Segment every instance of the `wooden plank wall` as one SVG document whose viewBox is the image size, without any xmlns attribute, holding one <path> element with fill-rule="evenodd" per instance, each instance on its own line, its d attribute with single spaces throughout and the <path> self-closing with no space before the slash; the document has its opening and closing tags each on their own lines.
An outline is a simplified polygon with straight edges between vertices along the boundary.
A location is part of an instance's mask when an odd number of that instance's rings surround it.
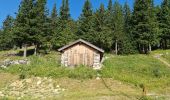
<svg viewBox="0 0 170 100">
<path fill-rule="evenodd" d="M 66 65 L 69 66 L 83 65 L 92 66 L 94 65 L 94 55 L 99 52 L 97 52 L 97 51 L 93 49 L 88 46 L 87 46 L 84 44 L 77 44 L 65 50 L 63 54 L 64 58 L 62 59 L 66 58 L 64 59 L 68 61 L 61 61 L 64 62 L 65 67 Z M 65 57 L 66 56 L 68 57 Z"/>
</svg>

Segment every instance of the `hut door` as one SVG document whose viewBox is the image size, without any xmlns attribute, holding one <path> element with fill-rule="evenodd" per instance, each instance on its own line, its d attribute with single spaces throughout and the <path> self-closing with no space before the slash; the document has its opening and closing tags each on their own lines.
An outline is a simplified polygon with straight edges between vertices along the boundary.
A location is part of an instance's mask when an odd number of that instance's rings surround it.
<svg viewBox="0 0 170 100">
<path fill-rule="evenodd" d="M 77 53 L 74 53 L 73 60 L 73 65 L 76 66 L 77 64 L 77 55 L 78 57 Z"/>
</svg>

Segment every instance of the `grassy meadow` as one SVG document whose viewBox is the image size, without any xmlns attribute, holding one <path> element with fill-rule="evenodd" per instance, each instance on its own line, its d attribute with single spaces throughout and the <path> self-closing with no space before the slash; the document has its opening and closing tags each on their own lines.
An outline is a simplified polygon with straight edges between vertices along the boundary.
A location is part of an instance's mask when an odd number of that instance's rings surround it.
<svg viewBox="0 0 170 100">
<path fill-rule="evenodd" d="M 152 56 L 159 54 L 164 54 L 160 57 L 170 64 L 170 50 L 162 51 L 164 50 L 154 51 L 148 55 L 143 55 L 139 54 L 123 56 L 117 56 L 110 54 L 105 54 L 105 58 L 108 58 L 103 62 L 103 67 L 100 71 L 96 71 L 86 67 L 82 66 L 75 68 L 67 68 L 60 65 L 60 53 L 53 51 L 49 54 L 36 56 L 31 55 L 26 59 L 29 59 L 31 63 L 27 65 L 13 65 L 5 69 L 0 69 L 0 84 L 0 88 L 4 87 L 6 84 L 16 80 L 21 76 L 24 76 L 24 78 L 35 77 L 50 77 L 54 79 L 59 84 L 67 89 L 67 91 L 61 94 L 57 99 L 70 100 L 104 100 L 102 99 L 109 100 L 166 100 L 170 99 L 170 67 L 169 67 L 157 59 Z M 4 61 L 6 59 L 24 59 L 20 56 L 3 56 L 11 52 L 20 52 L 18 51 L 0 51 L 0 61 Z M 145 86 L 147 91 L 147 98 L 142 98 L 142 87 Z M 99 80 L 95 78 L 99 76 L 103 78 Z"/>
</svg>

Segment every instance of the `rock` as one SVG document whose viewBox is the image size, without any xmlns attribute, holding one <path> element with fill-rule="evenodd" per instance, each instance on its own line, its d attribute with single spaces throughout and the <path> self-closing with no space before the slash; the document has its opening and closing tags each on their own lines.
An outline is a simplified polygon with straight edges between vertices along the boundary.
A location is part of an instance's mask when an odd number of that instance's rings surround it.
<svg viewBox="0 0 170 100">
<path fill-rule="evenodd" d="M 26 79 L 25 82 L 28 83 L 32 83 L 32 80 L 30 79 Z"/>
<path fill-rule="evenodd" d="M 3 65 L 0 66 L 2 68 L 7 68 L 7 66 Z"/>
<path fill-rule="evenodd" d="M 56 87 L 59 88 L 61 86 L 57 85 Z"/>
<path fill-rule="evenodd" d="M 37 83 L 37 85 L 40 85 L 41 83 L 40 79 Z"/>
<path fill-rule="evenodd" d="M 100 80 L 100 77 L 96 77 L 96 80 Z"/>
<path fill-rule="evenodd" d="M 63 91 L 67 90 L 63 88 L 62 91 Z"/>
<path fill-rule="evenodd" d="M 54 97 L 62 92 L 66 90 L 62 88 L 61 89 L 60 85 L 54 85 L 56 84 L 52 79 L 37 77 L 33 78 L 32 78 L 21 80 L 16 81 L 5 87 L 1 90 L 5 90 L 5 93 L 4 91 L 0 91 L 0 97 L 5 95 L 6 96 L 12 96 L 22 100 L 24 96 L 25 97 L 32 97 L 29 99 L 38 99 L 43 100 L 41 99 L 45 100 L 47 96 L 48 97 Z"/>
<path fill-rule="evenodd" d="M 2 62 L 1 61 L 0 67 L 2 68 L 6 68 L 11 65 L 15 65 L 24 64 L 29 64 L 31 62 L 26 59 L 27 60 L 13 60 L 7 59 L 5 60 Z"/>
<path fill-rule="evenodd" d="M 0 97 L 4 97 L 5 96 L 0 90 Z"/>
</svg>

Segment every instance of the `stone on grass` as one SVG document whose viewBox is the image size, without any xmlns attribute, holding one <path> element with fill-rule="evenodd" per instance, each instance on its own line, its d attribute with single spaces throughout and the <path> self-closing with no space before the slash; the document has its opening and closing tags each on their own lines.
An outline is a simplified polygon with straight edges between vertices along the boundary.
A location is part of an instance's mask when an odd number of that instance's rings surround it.
<svg viewBox="0 0 170 100">
<path fill-rule="evenodd" d="M 11 98 L 11 96 L 21 100 L 25 97 L 30 97 L 30 99 L 42 99 L 44 100 L 46 98 L 54 97 L 60 94 L 60 92 L 66 91 L 64 90 L 66 89 L 62 89 L 59 85 L 55 85 L 57 84 L 51 79 L 46 78 L 34 77 L 36 78 L 32 78 L 21 80 L 16 81 L 8 85 L 1 90 L 3 91 L 0 91 L 0 97 L 5 97 L 10 96 Z"/>
</svg>

